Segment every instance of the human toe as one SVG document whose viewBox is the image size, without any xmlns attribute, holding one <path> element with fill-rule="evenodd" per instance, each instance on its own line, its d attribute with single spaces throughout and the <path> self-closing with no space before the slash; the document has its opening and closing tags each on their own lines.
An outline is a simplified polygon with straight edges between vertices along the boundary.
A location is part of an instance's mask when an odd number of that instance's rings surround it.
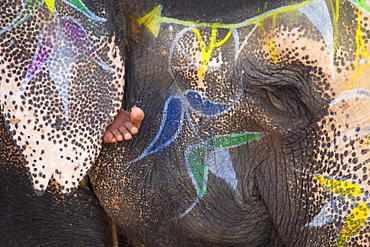
<svg viewBox="0 0 370 247">
<path fill-rule="evenodd" d="M 104 142 L 109 143 L 113 143 L 117 142 L 117 141 L 113 133 L 109 130 L 107 130 L 104 135 L 103 140 Z"/>
<path fill-rule="evenodd" d="M 142 121 L 145 115 L 143 110 L 140 108 L 135 106 L 131 108 L 130 118 L 131 122 L 135 125 L 136 128 L 140 128 L 141 121 Z"/>
<path fill-rule="evenodd" d="M 117 141 L 123 141 L 124 139 L 124 134 L 126 133 L 122 133 L 120 129 L 116 128 L 112 130 L 111 131 L 117 143 Z"/>
<path fill-rule="evenodd" d="M 123 139 L 125 140 L 129 140 L 133 137 L 132 136 L 126 126 L 126 125 L 125 123 L 123 127 L 122 125 L 119 129 L 119 131 L 122 137 L 122 141 Z"/>
</svg>

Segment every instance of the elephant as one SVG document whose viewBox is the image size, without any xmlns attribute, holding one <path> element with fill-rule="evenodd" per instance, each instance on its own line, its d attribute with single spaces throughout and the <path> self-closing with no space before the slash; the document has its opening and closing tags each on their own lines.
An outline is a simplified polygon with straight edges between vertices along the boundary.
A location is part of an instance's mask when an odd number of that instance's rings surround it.
<svg viewBox="0 0 370 247">
<path fill-rule="evenodd" d="M 365 0 L 248 1 L 144 0 L 89 1 L 71 0 L 53 1 L 2 1 L 1 23 L 1 120 L 0 213 L 0 237 L 5 245 L 30 245 L 116 246 L 126 238 L 133 246 L 369 246 L 370 184 L 368 174 L 370 117 L 366 106 L 370 95 L 368 50 L 370 4 Z M 111 144 L 103 144 L 100 137 L 121 106 L 128 109 L 135 105 L 144 109 L 145 115 L 139 132 L 132 140 Z M 45 237 L 34 236 L 34 230 L 43 233 Z M 52 238 L 50 233 L 56 233 L 59 238 Z"/>
<path fill-rule="evenodd" d="M 0 40 L 1 46 L 0 71 L 1 130 L 0 215 L 0 246 L 113 246 L 117 241 L 116 227 L 101 206 L 88 181 L 81 182 L 86 171 L 96 158 L 103 129 L 113 118 L 120 106 L 123 94 L 123 67 L 120 50 L 109 40 L 112 25 L 108 24 L 102 28 L 98 28 L 100 24 L 110 22 L 105 18 L 100 16 L 106 9 L 104 5 L 97 2 L 90 6 L 78 1 L 53 2 L 40 0 L 16 1 L 1 1 L 0 20 Z M 110 64 L 105 63 L 106 56 L 110 56 Z M 72 173 L 65 167 L 72 167 Z M 48 185 L 48 193 L 44 192 Z M 105 55 L 100 57 L 100 51 Z M 81 183 L 80 189 L 76 186 Z"/>
</svg>

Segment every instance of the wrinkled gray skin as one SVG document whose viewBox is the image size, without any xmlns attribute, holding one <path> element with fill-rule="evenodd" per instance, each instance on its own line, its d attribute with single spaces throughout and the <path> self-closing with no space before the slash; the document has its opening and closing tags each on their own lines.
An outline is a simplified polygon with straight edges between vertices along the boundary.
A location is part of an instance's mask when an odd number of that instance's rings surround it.
<svg viewBox="0 0 370 247">
<path fill-rule="evenodd" d="M 292 4 L 278 1 L 271 3 L 244 1 L 133 1 L 127 0 L 108 7 L 108 13 L 114 13 L 116 42 L 126 54 L 126 83 L 124 106 L 139 105 L 146 115 L 139 133 L 131 141 L 105 145 L 94 167 L 89 175 L 94 192 L 106 213 L 136 245 L 158 246 L 368 246 L 369 183 L 367 174 L 369 117 L 367 111 L 369 92 L 367 56 L 368 13 L 365 7 L 359 7 L 348 1 L 309 1 L 302 4 Z M 31 187 L 25 179 L 25 170 L 20 171 L 21 159 L 14 161 L 18 170 L 16 177 L 30 188 L 25 193 L 31 198 L 28 203 L 38 202 L 49 196 L 55 200 L 49 202 L 62 207 L 74 197 L 81 204 L 89 196 L 79 194 L 87 188 L 80 188 L 73 197 L 64 196 L 51 187 L 43 197 L 32 196 Z M 103 222 L 92 220 L 88 225 L 104 232 L 104 214 L 100 210 L 80 208 L 82 215 L 88 212 L 98 216 Z M 17 150 L 10 144 L 2 147 L 1 180 L 8 175 L 4 172 L 11 159 L 6 150 Z M 1 188 L 0 196 L 9 198 L 0 209 L 17 202 L 16 194 L 5 192 L 11 187 L 6 183 Z M 9 229 L 9 224 L 20 225 L 19 219 L 1 216 L 1 233 Z M 67 221 L 76 221 L 76 217 L 64 211 L 48 210 L 49 214 L 62 216 Z M 241 23 L 237 25 L 223 25 L 219 24 Z M 26 224 L 37 224 L 36 220 Z"/>
<path fill-rule="evenodd" d="M 266 13 L 262 2 L 240 1 L 210 3 L 205 1 L 163 1 L 161 12 L 152 1 L 135 2 L 125 1 L 121 6 L 128 20 L 136 19 L 139 31 L 138 42 L 131 45 L 126 65 L 127 72 L 126 103 L 140 105 L 147 114 L 140 131 L 133 141 L 105 147 L 90 178 L 100 202 L 108 213 L 128 235 L 148 246 L 340 246 L 347 245 L 367 246 L 368 226 L 367 218 L 368 212 L 367 141 L 369 117 L 366 111 L 369 85 L 366 65 L 361 65 L 367 46 L 368 13 L 349 2 L 314 1 L 278 9 L 288 3 L 269 2 Z M 236 136 L 247 132 L 250 138 L 254 133 L 259 133 L 259 138 L 244 142 Z M 250 19 L 248 25 L 231 26 L 206 23 L 241 23 Z M 135 34 L 135 21 L 130 33 Z"/>
<path fill-rule="evenodd" d="M 113 246 L 112 231 L 112 226 L 109 219 L 99 203 L 91 188 L 79 188 L 73 196 L 65 195 L 53 186 L 41 197 L 36 195 L 30 186 L 29 176 L 25 168 L 19 152 L 12 142 L 10 136 L 4 128 L 4 123 L 1 119 L 1 131 L 0 154 L 1 160 L 0 165 L 1 169 L 0 176 L 0 246 Z"/>
</svg>

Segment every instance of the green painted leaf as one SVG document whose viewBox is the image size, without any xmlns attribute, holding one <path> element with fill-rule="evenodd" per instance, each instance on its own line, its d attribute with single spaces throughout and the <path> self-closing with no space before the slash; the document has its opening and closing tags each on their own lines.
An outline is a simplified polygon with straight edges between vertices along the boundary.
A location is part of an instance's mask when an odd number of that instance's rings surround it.
<svg viewBox="0 0 370 247">
<path fill-rule="evenodd" d="M 367 2 L 369 1 L 361 0 L 348 0 L 357 7 L 367 12 L 368 13 L 370 13 L 370 7 Z"/>
<path fill-rule="evenodd" d="M 205 156 L 205 150 L 203 146 L 202 146 L 196 145 L 198 146 L 190 146 L 187 150 L 185 154 L 188 168 L 190 175 L 197 190 L 197 192 L 198 196 L 202 197 L 205 195 L 206 191 L 206 187 L 208 175 L 208 171 L 206 167 L 205 166 L 204 160 Z"/>
<path fill-rule="evenodd" d="M 362 228 L 366 221 L 368 216 L 369 210 L 369 209 L 366 203 L 360 203 L 356 205 L 356 206 L 350 213 L 346 218 L 344 221 L 344 223 L 339 235 L 336 246 L 341 247 L 345 245 L 352 237 L 354 235 Z"/>
<path fill-rule="evenodd" d="M 85 5 L 81 0 L 61 0 L 73 8 L 79 11 L 92 20 L 97 21 L 103 21 L 103 22 L 107 20 L 107 19 L 100 17 L 92 13 Z"/>
<path fill-rule="evenodd" d="M 328 190 L 340 197 L 351 196 L 349 197 L 358 196 L 362 196 L 362 192 L 361 188 L 358 184 L 346 181 L 339 180 L 326 178 L 319 175 L 318 174 L 315 178 L 320 184 Z"/>
<path fill-rule="evenodd" d="M 70 2 L 72 4 L 81 11 L 87 13 L 89 13 L 90 12 L 84 4 L 79 0 L 68 0 L 68 2 Z"/>
<path fill-rule="evenodd" d="M 225 148 L 236 147 L 242 145 L 246 143 L 254 140 L 258 140 L 260 137 L 260 133 L 252 132 L 247 132 L 243 133 L 227 135 L 216 137 L 209 139 L 208 144 L 214 148 Z"/>
</svg>

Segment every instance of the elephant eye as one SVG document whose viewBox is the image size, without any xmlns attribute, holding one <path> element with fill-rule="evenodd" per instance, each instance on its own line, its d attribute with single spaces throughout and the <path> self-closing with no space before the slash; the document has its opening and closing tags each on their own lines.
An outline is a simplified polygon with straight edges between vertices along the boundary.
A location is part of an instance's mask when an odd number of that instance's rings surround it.
<svg viewBox="0 0 370 247">
<path fill-rule="evenodd" d="M 248 118 L 257 123 L 259 127 L 279 137 L 284 138 L 293 134 L 296 136 L 302 136 L 295 134 L 302 133 L 306 133 L 306 129 L 316 124 L 327 112 L 328 107 L 330 103 L 330 99 L 326 98 L 324 89 L 318 85 L 323 82 L 323 78 L 316 75 L 316 68 L 307 67 L 300 64 L 291 64 L 283 68 L 274 68 L 246 62 L 244 64 L 244 71 L 242 83 L 242 88 L 245 93 L 245 98 L 249 111 Z"/>
<path fill-rule="evenodd" d="M 263 84 L 265 85 L 250 85 L 246 88 L 244 90 L 249 108 L 249 116 L 251 120 L 256 121 L 257 125 L 264 130 L 267 131 L 276 136 L 284 139 L 288 136 L 294 135 L 301 132 L 316 121 L 315 114 L 310 108 L 312 103 L 310 100 L 306 104 L 307 97 L 304 90 L 299 89 L 294 85 L 287 84 L 283 85 L 279 84 L 269 85 Z"/>
<path fill-rule="evenodd" d="M 278 115 L 283 114 L 290 117 L 297 119 L 304 118 L 302 117 L 307 117 L 310 112 L 307 106 L 302 100 L 302 94 L 296 87 L 292 86 L 263 86 L 261 89 L 266 99 L 265 104 L 266 110 Z"/>
</svg>

